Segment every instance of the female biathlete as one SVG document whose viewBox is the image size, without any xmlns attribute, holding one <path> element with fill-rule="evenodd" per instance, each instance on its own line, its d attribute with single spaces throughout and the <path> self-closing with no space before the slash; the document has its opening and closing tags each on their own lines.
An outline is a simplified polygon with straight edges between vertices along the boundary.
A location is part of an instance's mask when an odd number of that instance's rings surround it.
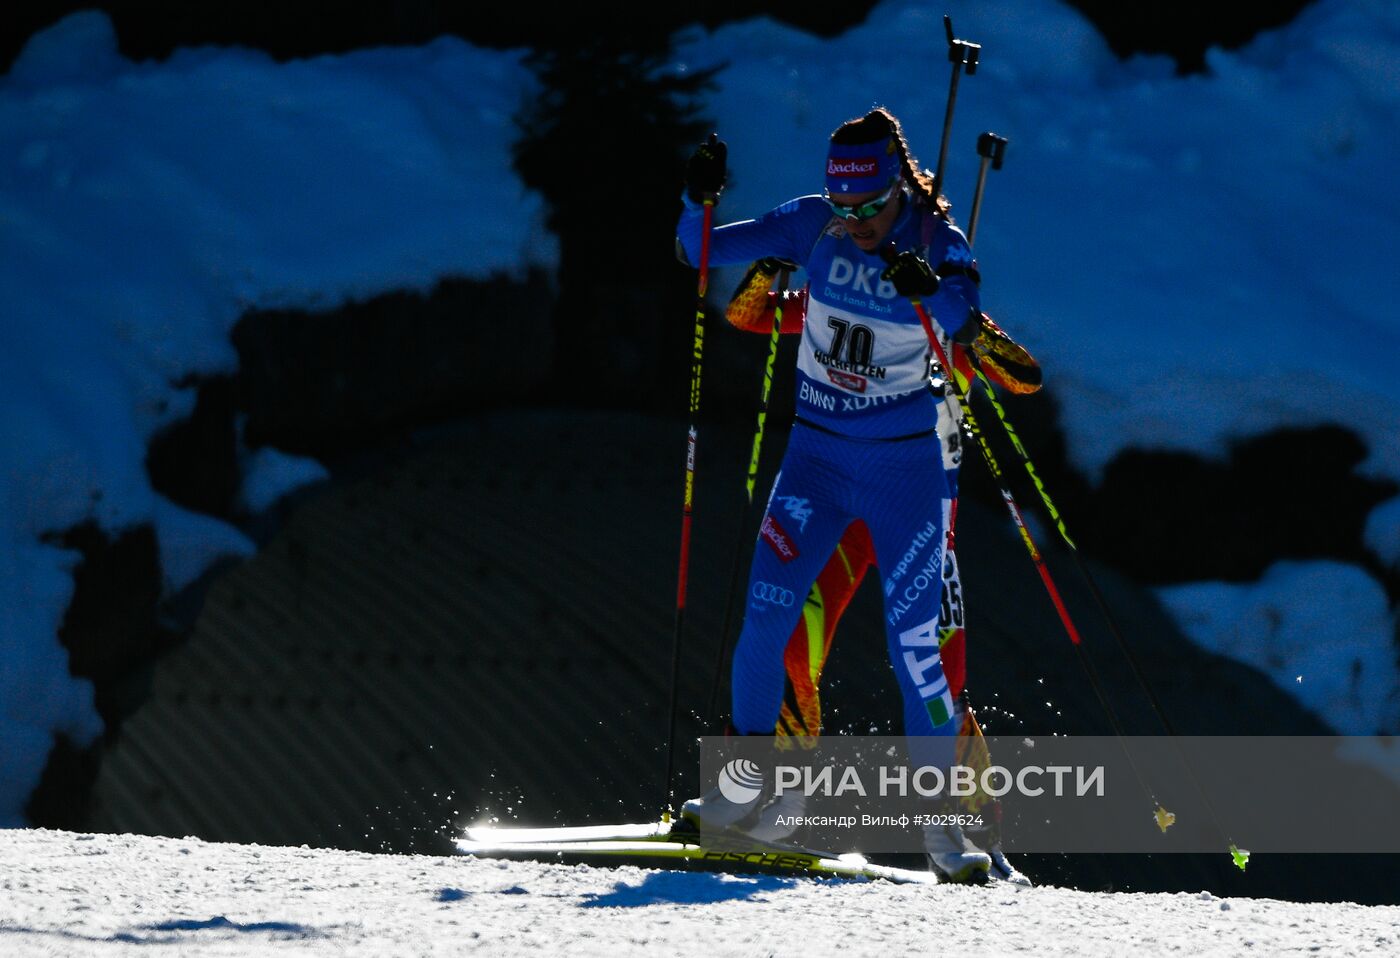
<svg viewBox="0 0 1400 958">
<path fill-rule="evenodd" d="M 904 702 L 903 723 L 916 764 L 951 766 L 957 729 L 953 692 L 943 668 L 938 639 L 945 549 L 953 505 L 939 432 L 940 418 L 952 415 L 932 380 L 932 350 L 911 299 L 919 298 L 935 323 L 944 349 L 981 331 L 980 301 L 972 255 L 927 174 L 918 170 L 896 117 L 879 108 L 841 125 L 830 137 L 823 195 L 798 197 L 755 219 L 717 227 L 710 236 L 710 263 L 724 266 L 772 256 L 800 264 L 808 272 L 808 310 L 797 361 L 797 417 L 761 526 L 745 594 L 748 602 L 731 672 L 732 725 L 739 734 L 772 734 L 781 713 L 786 675 L 783 656 L 806 595 L 851 522 L 863 520 L 884 579 L 886 642 Z M 677 240 L 689 261 L 698 262 L 703 235 L 702 199 L 717 195 L 724 183 L 726 148 L 718 141 L 700 146 L 688 164 L 685 206 L 677 226 Z M 926 828 L 925 845 L 933 866 L 963 881 L 988 872 L 990 857 L 969 847 L 957 828 Z M 752 810 L 731 803 L 717 790 L 684 804 L 682 813 L 703 831 L 735 826 Z"/>
<path fill-rule="evenodd" d="M 774 734 L 799 738 L 821 735 L 820 681 L 838 623 L 874 560 L 874 550 L 865 524 L 858 519 L 848 527 L 805 598 L 801 614 L 783 653 L 786 673 L 784 699 Z M 961 583 L 954 544 L 957 504 L 957 480 L 962 438 L 955 417 L 940 418 L 944 460 L 953 501 L 944 563 L 938 637 L 944 671 L 954 698 L 958 734 L 957 763 L 980 769 L 991 763 L 981 730 L 965 693 L 965 633 Z M 782 305 L 781 333 L 801 333 L 807 306 L 806 289 L 779 294 L 771 290 L 780 270 L 792 265 L 768 258 L 752 263 L 727 306 L 726 319 L 736 329 L 771 336 L 777 306 Z M 1041 374 L 1036 360 L 983 313 L 979 332 L 967 348 L 955 343 L 952 355 L 960 390 L 967 391 L 973 375 L 968 350 L 977 355 L 984 374 L 995 384 L 1015 394 L 1031 394 L 1041 387 Z M 996 800 L 979 791 L 960 800 L 960 810 L 977 817 L 984 827 L 966 829 L 966 837 L 986 850 L 991 858 L 991 872 L 1006 880 L 1029 884 L 1029 880 L 1011 865 L 1001 850 L 999 836 L 1000 807 Z M 749 834 L 768 841 L 787 838 L 793 830 L 789 823 L 802 815 L 806 803 L 800 791 L 788 790 L 745 827 Z M 917 558 L 912 551 L 896 561 L 906 565 Z"/>
</svg>

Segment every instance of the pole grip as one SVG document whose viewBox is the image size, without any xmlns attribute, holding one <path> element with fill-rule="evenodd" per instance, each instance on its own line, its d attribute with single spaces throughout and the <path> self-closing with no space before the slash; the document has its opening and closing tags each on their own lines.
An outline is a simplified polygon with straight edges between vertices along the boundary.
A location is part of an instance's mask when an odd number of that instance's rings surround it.
<svg viewBox="0 0 1400 958">
<path fill-rule="evenodd" d="M 1007 138 L 990 131 L 986 131 L 980 134 L 977 141 L 977 154 L 991 161 L 993 170 L 1001 170 L 1004 160 L 1006 147 L 1008 143 Z"/>
<path fill-rule="evenodd" d="M 948 47 L 948 60 L 953 66 L 940 146 L 938 162 L 934 173 L 934 191 L 935 195 L 943 192 L 947 151 L 960 76 L 964 68 L 969 76 L 974 75 L 980 58 L 980 45 L 955 37 L 950 16 L 945 14 L 943 18 Z"/>
</svg>

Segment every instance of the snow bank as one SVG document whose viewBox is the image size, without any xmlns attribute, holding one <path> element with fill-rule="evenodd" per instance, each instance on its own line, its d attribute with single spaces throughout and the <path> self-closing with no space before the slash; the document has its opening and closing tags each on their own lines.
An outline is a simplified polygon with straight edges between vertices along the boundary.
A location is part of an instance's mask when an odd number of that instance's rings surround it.
<svg viewBox="0 0 1400 958">
<path fill-rule="evenodd" d="M 1209 582 L 1158 588 L 1157 593 L 1190 638 L 1205 649 L 1257 667 L 1330 726 L 1343 734 L 1367 736 L 1400 732 L 1400 686 L 1396 670 L 1395 619 L 1379 584 L 1357 567 L 1335 562 L 1287 562 L 1275 563 L 1258 583 L 1243 585 Z"/>
</svg>

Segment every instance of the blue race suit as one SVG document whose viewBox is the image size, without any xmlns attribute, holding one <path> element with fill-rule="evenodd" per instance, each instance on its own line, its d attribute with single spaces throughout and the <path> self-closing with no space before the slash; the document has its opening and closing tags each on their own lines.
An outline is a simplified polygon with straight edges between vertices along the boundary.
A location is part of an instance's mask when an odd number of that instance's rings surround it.
<svg viewBox="0 0 1400 958">
<path fill-rule="evenodd" d="M 809 302 L 797 366 L 797 419 L 760 528 L 746 593 L 747 609 L 732 668 L 732 722 L 740 733 L 771 733 L 780 712 L 784 685 L 783 652 L 810 587 L 851 520 L 862 518 L 869 527 L 884 585 L 888 652 L 903 695 L 905 734 L 912 736 L 954 736 L 953 699 L 939 659 L 938 634 L 943 568 L 951 495 L 937 428 L 944 401 L 931 385 L 931 346 L 911 303 L 879 276 L 886 265 L 878 255 L 860 250 L 820 196 L 803 196 L 750 220 L 714 228 L 709 244 L 712 265 L 738 264 L 769 256 L 793 261 L 807 269 Z M 923 300 L 945 344 L 980 307 L 971 252 L 962 233 L 906 193 L 886 243 L 920 252 L 944 277 L 937 293 Z M 697 262 L 702 230 L 702 207 L 687 200 L 676 233 L 689 261 Z M 952 762 L 950 737 L 936 752 L 938 765 Z"/>
</svg>

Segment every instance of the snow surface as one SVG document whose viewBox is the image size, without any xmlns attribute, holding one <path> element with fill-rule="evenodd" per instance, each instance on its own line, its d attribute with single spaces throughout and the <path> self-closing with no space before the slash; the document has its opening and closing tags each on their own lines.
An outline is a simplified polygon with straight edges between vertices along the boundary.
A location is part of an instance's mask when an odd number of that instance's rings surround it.
<svg viewBox="0 0 1400 958">
<path fill-rule="evenodd" d="M 707 107 L 730 146 L 733 175 L 721 215 L 736 219 L 814 189 L 827 135 L 840 121 L 882 101 L 900 114 L 925 165 L 934 164 L 948 78 L 940 13 L 984 47 L 979 73 L 962 81 L 948 179 L 962 215 L 975 178 L 974 134 L 988 128 L 1010 137 L 1006 169 L 991 174 L 978 240 L 988 310 L 1038 354 L 1064 410 L 1072 458 L 1091 473 L 1128 445 L 1220 452 L 1229 438 L 1287 425 L 1337 421 L 1359 430 L 1372 449 L 1367 471 L 1400 479 L 1400 274 L 1392 262 L 1400 237 L 1400 6 L 1380 0 L 1318 0 L 1291 23 L 1234 52 L 1211 51 L 1211 75 L 1177 78 L 1164 56 L 1118 61 L 1079 13 L 1048 0 L 886 0 L 861 27 L 828 41 L 762 19 L 679 36 L 675 70 L 727 62 Z M 558 261 L 539 198 L 510 170 L 511 118 L 535 90 L 521 51 L 484 51 L 454 39 L 282 63 L 244 49 L 181 49 L 165 62 L 133 64 L 121 57 L 105 14 L 78 12 L 31 40 L 0 85 L 0 331 L 0 749 L 0 825 L 16 825 L 57 733 L 83 745 L 101 732 L 88 683 L 70 678 L 55 633 L 70 599 L 76 554 L 39 539 L 90 518 L 111 532 L 154 521 L 169 588 L 178 588 L 220 557 L 246 555 L 252 544 L 231 526 L 181 510 L 152 491 L 143 465 L 148 438 L 194 408 L 187 376 L 232 372 L 236 359 L 227 333 L 249 307 L 320 308 L 402 287 L 425 289 L 446 275 L 484 276 Z M 1365 599 L 1316 623 L 1315 648 L 1360 644 L 1365 688 L 1382 696 L 1354 711 L 1358 721 L 1391 716 L 1396 665 L 1377 650 L 1394 629 Z M 314 464 L 279 459 L 274 450 L 246 460 L 243 502 L 254 509 L 317 477 Z M 1231 611 L 1254 602 L 1252 586 L 1204 590 L 1218 612 L 1200 620 L 1206 644 Z M 1281 636 L 1299 634 L 1314 599 L 1271 590 Z M 1384 558 L 1400 555 L 1400 525 L 1391 506 L 1368 527 L 1368 545 Z M 1286 673 L 1318 672 L 1302 651 L 1271 651 Z M 1333 703 L 1302 699 L 1328 715 Z"/>
<path fill-rule="evenodd" d="M 1367 736 L 1400 733 L 1400 686 L 1394 681 L 1397 647 L 1392 631 L 1394 619 L 1380 584 L 1356 566 L 1330 561 L 1307 562 L 1283 561 L 1273 564 L 1259 582 L 1245 585 L 1207 582 L 1160 588 L 1155 591 L 1193 641 L 1210 651 L 1253 665 L 1290 693 L 1321 720 L 1345 735 Z"/>
<path fill-rule="evenodd" d="M 83 835 L 45 830 L 0 831 L 0 949 L 8 956 L 116 956 L 158 953 L 235 958 L 279 954 L 342 956 L 497 954 L 642 955 L 703 954 L 710 955 L 1015 954 L 1094 956 L 1182 953 L 1196 955 L 1393 954 L 1400 945 L 1400 907 L 1284 902 L 1266 899 L 1218 898 L 1207 892 L 1167 894 L 1091 893 L 1053 888 L 914 886 L 578 866 L 207 843 L 194 839 Z"/>
</svg>

